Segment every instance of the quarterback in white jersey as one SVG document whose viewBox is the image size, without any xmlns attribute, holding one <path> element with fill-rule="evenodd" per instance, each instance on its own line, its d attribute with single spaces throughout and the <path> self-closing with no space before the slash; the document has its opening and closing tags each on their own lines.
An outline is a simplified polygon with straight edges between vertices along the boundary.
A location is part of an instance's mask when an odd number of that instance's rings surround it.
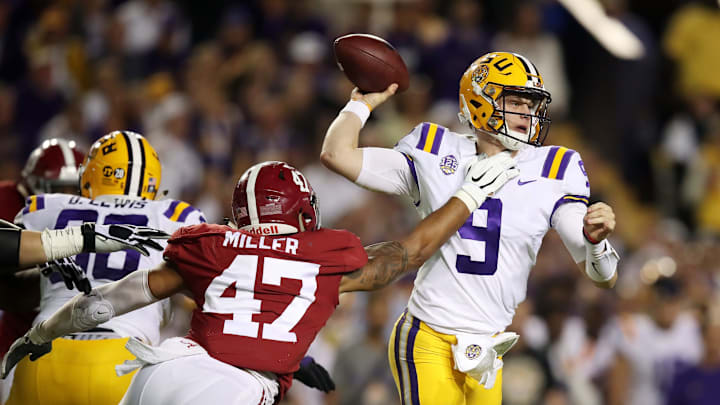
<svg viewBox="0 0 720 405">
<path fill-rule="evenodd" d="M 484 333 L 502 331 L 511 323 L 517 305 L 525 299 L 526 286 L 530 270 L 534 263 L 544 235 L 552 227 L 553 213 L 565 202 L 578 202 L 587 204 L 590 189 L 578 153 L 566 148 L 554 146 L 522 149 L 514 157 L 522 175 L 505 184 L 502 188 L 475 210 L 464 226 L 442 246 L 441 250 L 423 265 L 419 271 L 408 308 L 411 313 L 439 332 L 449 334 L 462 333 Z M 474 140 L 432 123 L 421 123 L 394 148 L 406 157 L 409 169 L 404 180 L 420 214 L 423 218 L 442 206 L 463 183 L 466 166 L 477 155 Z M 429 153 L 424 150 L 429 143 L 434 145 Z"/>
<path fill-rule="evenodd" d="M 160 162 L 153 148 L 141 135 L 127 131 L 117 131 L 104 136 L 93 145 L 81 169 L 80 183 L 82 196 L 62 194 L 50 194 L 31 196 L 27 199 L 26 207 L 17 215 L 16 222 L 31 230 L 58 229 L 90 222 L 101 224 L 124 224 L 156 228 L 171 234 L 180 227 L 205 222 L 202 213 L 185 202 L 173 200 L 154 201 L 160 181 L 161 169 Z M 25 360 L 18 365 L 8 404 L 116 404 L 122 397 L 130 381 L 130 376 L 120 378 L 115 375 L 114 366 L 134 357 L 124 347 L 127 337 L 135 337 L 151 344 L 159 344 L 160 330 L 167 308 L 167 302 L 160 302 L 115 318 L 93 330 L 58 340 L 50 354 L 34 362 Z M 83 253 L 75 256 L 75 262 L 84 269 L 93 288 L 118 280 L 139 269 L 152 268 L 163 261 L 162 251 L 150 251 L 150 256 L 144 256 L 133 249 L 110 253 Z M 33 324 L 44 321 L 77 293 L 66 289 L 61 277 L 54 274 L 42 280 L 40 312 Z"/>
<path fill-rule="evenodd" d="M 419 270 L 407 310 L 396 324 L 390 343 L 389 355 L 402 403 L 501 404 L 501 357 L 518 338 L 513 334 L 501 333 L 511 322 L 517 305 L 525 299 L 527 281 L 544 236 L 550 228 L 555 228 L 579 267 L 600 287 L 612 287 L 616 279 L 617 254 L 606 239 L 615 227 L 614 213 L 608 205 L 600 203 L 587 207 L 590 194 L 589 182 L 580 155 L 575 151 L 559 146 L 542 146 L 549 124 L 547 114 L 550 97 L 535 66 L 521 55 L 495 51 L 481 57 L 468 68 L 460 82 L 460 118 L 473 132 L 469 135 L 454 133 L 434 123 L 423 123 L 417 126 L 392 149 L 357 148 L 359 132 L 371 110 L 394 93 L 396 86 L 392 85 L 383 93 L 361 94 L 355 89 L 352 99 L 331 126 L 326 136 L 321 159 L 330 169 L 367 188 L 410 197 L 423 217 L 440 207 L 461 187 L 455 195 L 466 201 L 472 213 L 463 227 Z M 468 165 L 484 155 L 501 154 L 511 154 L 520 174 L 488 196 L 462 192 Z M 485 359 L 486 353 L 494 353 L 493 359 Z"/>
</svg>

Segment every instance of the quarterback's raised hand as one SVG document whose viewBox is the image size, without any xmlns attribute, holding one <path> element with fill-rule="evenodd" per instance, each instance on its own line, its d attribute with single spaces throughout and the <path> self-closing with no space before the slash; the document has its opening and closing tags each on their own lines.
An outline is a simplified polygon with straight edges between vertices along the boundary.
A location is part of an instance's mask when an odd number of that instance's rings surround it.
<svg viewBox="0 0 720 405">
<path fill-rule="evenodd" d="M 602 202 L 598 202 L 589 206 L 586 214 L 583 219 L 584 231 L 586 238 L 592 243 L 597 243 L 607 238 L 614 230 L 616 224 L 614 212 L 610 206 Z"/>
<path fill-rule="evenodd" d="M 101 225 L 93 223 L 86 223 L 81 226 L 83 238 L 83 251 L 88 252 L 107 253 L 127 249 L 134 249 L 146 256 L 150 255 L 147 248 L 162 251 L 163 247 L 153 239 L 167 239 L 171 236 L 165 232 L 156 229 L 145 227 L 129 225 Z"/>
<path fill-rule="evenodd" d="M 505 151 L 490 157 L 484 157 L 478 156 L 475 162 L 471 164 L 462 187 L 458 190 L 454 196 L 458 198 L 466 204 L 471 213 L 482 204 L 489 195 L 497 191 L 509 180 L 519 175 L 519 170 L 516 165 L 509 152 Z"/>
<path fill-rule="evenodd" d="M 311 356 L 306 356 L 301 361 L 299 370 L 294 373 L 293 378 L 298 380 L 309 387 L 318 389 L 326 393 L 335 390 L 335 385 L 329 374 L 323 366 L 315 362 Z"/>
<path fill-rule="evenodd" d="M 41 273 L 46 277 L 50 277 L 50 275 L 56 272 L 61 276 L 68 290 L 72 290 L 76 288 L 85 294 L 89 294 L 92 288 L 89 280 L 86 278 L 84 270 L 75 263 L 73 259 L 69 258 L 65 258 L 52 261 L 47 263 L 43 266 L 41 266 Z"/>
<path fill-rule="evenodd" d="M 30 355 L 30 360 L 33 361 L 51 351 L 52 347 L 52 342 L 47 342 L 43 343 L 38 337 L 34 335 L 35 328 L 31 328 L 26 334 L 15 341 L 10 348 L 3 359 L 0 374 L 1 379 L 5 379 L 18 362 L 20 362 L 26 355 Z"/>
<path fill-rule="evenodd" d="M 393 83 L 386 90 L 382 92 L 371 93 L 367 93 L 363 94 L 357 87 L 353 89 L 351 95 L 351 99 L 355 101 L 359 101 L 363 102 L 372 110 L 384 102 L 390 97 L 397 91 L 398 85 Z"/>
</svg>

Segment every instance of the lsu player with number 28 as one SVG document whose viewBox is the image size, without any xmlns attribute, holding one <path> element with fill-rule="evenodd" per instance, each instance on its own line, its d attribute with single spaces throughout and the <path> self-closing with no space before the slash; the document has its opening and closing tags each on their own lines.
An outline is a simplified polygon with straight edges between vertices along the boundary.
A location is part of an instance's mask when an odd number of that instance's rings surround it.
<svg viewBox="0 0 720 405">
<path fill-rule="evenodd" d="M 564 147 L 542 145 L 549 129 L 548 108 L 551 97 L 544 87 L 541 75 L 528 59 L 517 53 L 495 52 L 482 56 L 471 64 L 460 79 L 460 120 L 469 126 L 470 134 L 459 134 L 433 123 L 420 123 L 392 149 L 358 147 L 359 133 L 371 111 L 394 93 L 398 86 L 394 83 L 381 93 L 362 94 L 355 88 L 349 102 L 328 129 L 320 159 L 332 170 L 365 187 L 383 192 L 408 196 L 424 218 L 454 195 L 466 203 L 471 214 L 464 225 L 419 270 L 407 309 L 397 322 L 389 343 L 389 360 L 403 404 L 501 404 L 502 356 L 517 341 L 517 334 L 502 331 L 511 323 L 517 305 L 525 299 L 528 277 L 545 234 L 552 228 L 556 230 L 579 267 L 599 286 L 607 288 L 614 286 L 618 256 L 606 238 L 615 227 L 614 213 L 608 205 L 599 202 L 588 207 L 590 187 L 580 154 Z M 487 155 L 492 157 L 486 160 L 495 170 L 474 173 L 483 165 L 468 165 Z M 473 181 L 488 184 L 487 190 L 463 186 L 467 169 Z M 520 170 L 504 177 L 497 174 Z"/>
<path fill-rule="evenodd" d="M 185 202 L 170 200 L 155 201 L 161 179 L 161 163 L 155 150 L 142 135 L 128 131 L 115 131 L 104 136 L 93 144 L 80 170 L 80 196 L 65 194 L 49 194 L 30 196 L 25 207 L 15 220 L 29 230 L 59 229 L 88 222 L 107 225 L 116 224 L 152 227 L 170 233 L 181 227 L 205 222 L 202 213 Z M 57 341 L 51 354 L 32 362 L 24 360 L 17 366 L 8 404 L 118 404 L 130 382 L 130 375 L 119 379 L 115 374 L 115 365 L 134 357 L 124 347 L 128 337 L 135 337 L 149 343 L 159 343 L 159 331 L 167 310 L 167 302 L 162 302 L 113 319 L 88 332 L 71 335 Z M 162 251 L 153 251 L 146 257 L 133 249 L 110 253 L 85 253 L 75 256 L 75 262 L 84 269 L 93 288 L 118 280 L 139 269 L 153 267 L 162 261 Z M 74 296 L 75 292 L 67 290 L 59 275 L 55 272 L 50 278 L 42 280 L 40 312 L 33 324 L 43 321 Z"/>
</svg>

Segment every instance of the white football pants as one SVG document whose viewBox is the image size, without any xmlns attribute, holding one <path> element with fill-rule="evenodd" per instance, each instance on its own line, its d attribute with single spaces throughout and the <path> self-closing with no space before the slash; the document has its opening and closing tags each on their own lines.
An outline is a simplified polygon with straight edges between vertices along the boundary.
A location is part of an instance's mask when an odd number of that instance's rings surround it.
<svg viewBox="0 0 720 405">
<path fill-rule="evenodd" d="M 120 405 L 187 405 L 232 404 L 255 405 L 272 404 L 277 391 L 277 382 L 256 373 L 234 367 L 206 355 L 193 355 L 142 367 L 133 377 L 132 381 Z"/>
</svg>

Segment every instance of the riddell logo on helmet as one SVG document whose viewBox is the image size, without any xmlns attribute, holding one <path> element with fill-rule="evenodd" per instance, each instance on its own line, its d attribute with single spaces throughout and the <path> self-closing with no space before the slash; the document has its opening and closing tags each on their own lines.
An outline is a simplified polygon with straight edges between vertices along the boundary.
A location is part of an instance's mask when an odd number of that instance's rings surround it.
<svg viewBox="0 0 720 405">
<path fill-rule="evenodd" d="M 260 226 L 252 228 L 246 229 L 245 231 L 252 234 L 259 235 L 267 235 L 276 234 L 280 233 L 279 229 L 277 225 L 271 225 L 267 226 Z"/>
</svg>

